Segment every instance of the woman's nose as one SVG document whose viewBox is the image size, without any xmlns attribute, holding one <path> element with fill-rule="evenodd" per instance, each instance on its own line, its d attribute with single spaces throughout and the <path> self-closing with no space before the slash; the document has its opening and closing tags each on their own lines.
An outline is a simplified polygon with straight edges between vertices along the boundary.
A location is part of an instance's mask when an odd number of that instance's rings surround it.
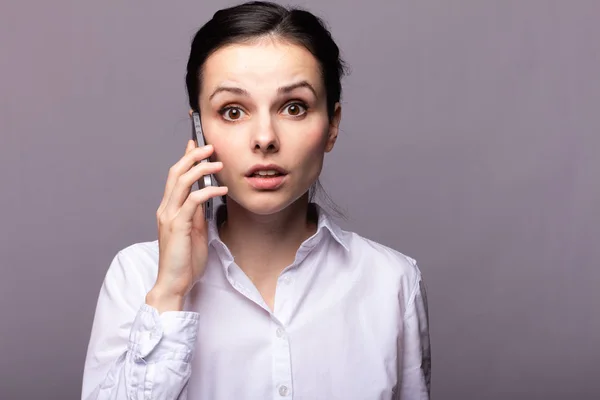
<svg viewBox="0 0 600 400">
<path fill-rule="evenodd" d="M 280 146 L 279 139 L 276 128 L 270 119 L 265 118 L 265 120 L 260 123 L 253 134 L 251 146 L 254 151 L 259 151 L 265 153 L 270 153 L 277 152 Z"/>
</svg>

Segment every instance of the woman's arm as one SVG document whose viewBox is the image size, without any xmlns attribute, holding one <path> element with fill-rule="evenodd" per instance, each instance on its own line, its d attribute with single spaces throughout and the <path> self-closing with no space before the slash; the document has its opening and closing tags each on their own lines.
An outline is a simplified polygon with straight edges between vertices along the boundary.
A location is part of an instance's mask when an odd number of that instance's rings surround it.
<svg viewBox="0 0 600 400">
<path fill-rule="evenodd" d="M 153 285 L 152 276 L 143 276 L 141 264 L 149 259 L 139 256 L 135 245 L 120 252 L 112 261 L 100 291 L 84 368 L 82 398 L 86 400 L 97 399 L 145 399 L 186 399 L 185 390 L 191 371 L 190 364 L 198 327 L 198 317 L 196 313 L 180 311 L 167 311 L 159 315 L 158 311 L 144 302 L 149 287 Z"/>
<path fill-rule="evenodd" d="M 210 157 L 214 150 L 212 146 L 197 148 L 191 139 L 187 144 L 184 156 L 169 169 L 164 195 L 156 213 L 158 232 L 159 261 L 155 260 L 155 249 L 147 249 L 145 244 L 133 245 L 120 252 L 112 262 L 100 292 L 85 364 L 82 393 L 82 399 L 155 399 L 166 400 L 186 398 L 185 390 L 191 371 L 190 364 L 198 326 L 198 317 L 196 313 L 182 311 L 185 298 L 204 270 L 208 255 L 207 225 L 201 205 L 211 198 L 225 195 L 228 188 L 210 186 L 191 192 L 192 184 L 203 176 L 216 173 L 224 167 L 221 162 L 201 162 Z"/>
<path fill-rule="evenodd" d="M 428 400 L 430 393 L 431 361 L 428 315 L 428 307 L 425 288 L 420 273 L 407 306 L 404 318 L 403 341 L 401 348 L 401 356 L 398 381 L 401 385 L 399 395 L 401 400 Z"/>
</svg>

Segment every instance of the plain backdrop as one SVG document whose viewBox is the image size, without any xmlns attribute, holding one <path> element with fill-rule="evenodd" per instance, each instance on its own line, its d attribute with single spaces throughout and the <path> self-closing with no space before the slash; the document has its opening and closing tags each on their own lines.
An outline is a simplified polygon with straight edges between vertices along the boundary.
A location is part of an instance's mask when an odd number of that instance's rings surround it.
<svg viewBox="0 0 600 400">
<path fill-rule="evenodd" d="M 477 1 L 457 0 L 385 1 L 312 0 L 296 2 L 326 19 L 352 71 L 344 82 L 342 133 L 333 152 L 327 156 L 322 180 L 332 199 L 348 213 L 339 224 L 418 259 L 429 293 L 433 365 L 432 394 L 434 399 L 600 399 L 600 194 L 598 174 L 600 167 L 600 3 L 596 1 Z M 190 132 L 184 82 L 185 67 L 192 35 L 216 10 L 235 3 L 223 1 L 2 1 L 0 8 L 0 314 L 0 399 L 78 399 L 84 359 L 99 289 L 112 257 L 131 243 L 156 239 L 155 212 L 161 198 L 168 168 L 181 157 Z"/>
</svg>

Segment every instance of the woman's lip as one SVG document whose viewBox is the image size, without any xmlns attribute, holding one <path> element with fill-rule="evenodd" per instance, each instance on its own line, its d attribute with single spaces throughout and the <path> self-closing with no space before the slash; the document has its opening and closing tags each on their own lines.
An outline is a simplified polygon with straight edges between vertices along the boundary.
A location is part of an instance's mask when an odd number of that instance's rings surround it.
<svg viewBox="0 0 600 400">
<path fill-rule="evenodd" d="M 274 190 L 280 187 L 285 181 L 287 175 L 276 175 L 272 176 L 253 176 L 245 177 L 249 184 L 256 189 L 261 190 Z"/>
<path fill-rule="evenodd" d="M 283 168 L 276 164 L 256 164 L 247 171 L 246 176 L 250 177 L 251 176 L 256 173 L 260 171 L 267 171 L 272 170 L 276 171 L 281 174 L 285 174 L 288 172 Z"/>
</svg>

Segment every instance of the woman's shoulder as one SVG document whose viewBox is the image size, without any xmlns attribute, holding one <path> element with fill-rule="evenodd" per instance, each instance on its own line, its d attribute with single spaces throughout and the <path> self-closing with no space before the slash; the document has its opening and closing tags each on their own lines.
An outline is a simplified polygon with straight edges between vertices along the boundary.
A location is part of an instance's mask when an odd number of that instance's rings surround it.
<svg viewBox="0 0 600 400">
<path fill-rule="evenodd" d="M 351 231 L 342 231 L 340 236 L 347 246 L 347 258 L 344 263 L 344 268 L 349 266 L 356 281 L 377 298 L 389 299 L 389 296 L 402 298 L 404 307 L 411 303 L 419 289 L 422 281 L 421 271 L 415 259 L 390 246 L 384 244 Z"/>
<path fill-rule="evenodd" d="M 141 283 L 145 286 L 154 282 L 158 273 L 158 260 L 159 256 L 158 245 L 158 240 L 155 241 L 137 242 L 122 248 L 115 255 L 108 269 L 106 279 L 113 277 L 121 281 L 136 281 Z"/>
<path fill-rule="evenodd" d="M 421 279 L 421 272 L 415 259 L 392 247 L 381 243 L 366 237 L 356 232 L 348 231 L 343 231 L 343 235 L 347 242 L 351 258 L 367 268 L 371 271 L 392 277 L 404 277 L 414 282 Z"/>
<path fill-rule="evenodd" d="M 130 257 L 148 260 L 158 260 L 159 250 L 158 244 L 158 240 L 153 240 L 155 241 L 137 242 L 129 245 L 125 247 L 118 251 L 118 255 L 120 254 L 125 256 Z"/>
</svg>

